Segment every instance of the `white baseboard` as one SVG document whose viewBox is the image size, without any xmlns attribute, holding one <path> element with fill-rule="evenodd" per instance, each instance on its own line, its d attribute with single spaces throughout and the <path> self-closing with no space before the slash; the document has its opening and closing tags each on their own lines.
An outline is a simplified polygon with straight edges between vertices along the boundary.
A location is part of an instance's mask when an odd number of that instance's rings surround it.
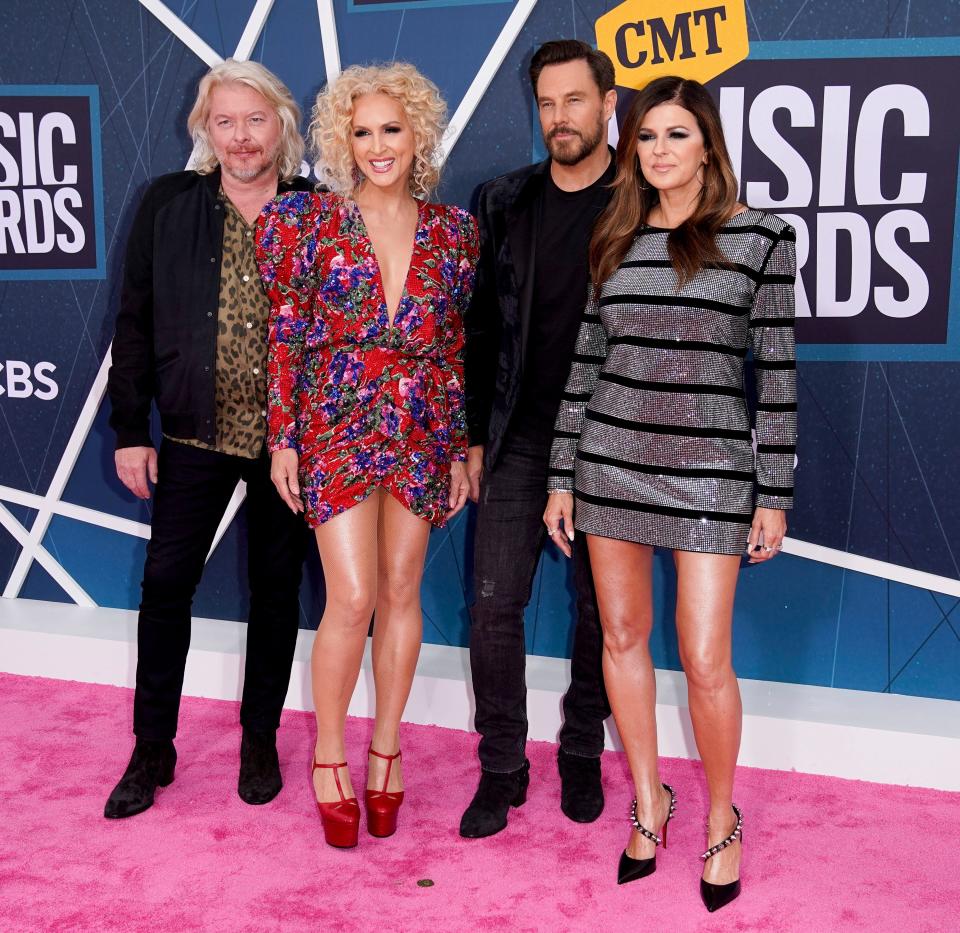
<svg viewBox="0 0 960 933">
<path fill-rule="evenodd" d="M 743 765 L 960 791 L 960 702 L 760 681 L 741 680 L 745 723 L 740 761 Z M 136 655 L 136 612 L 17 599 L 0 602 L 0 670 L 10 673 L 133 687 Z M 425 644 L 404 719 L 411 722 L 468 730 L 472 728 L 473 706 L 467 649 Z M 244 624 L 195 618 L 184 687 L 185 695 L 235 700 L 241 695 Z M 569 661 L 532 656 L 527 660 L 528 710 L 531 739 L 555 741 L 561 722 L 560 700 L 569 680 Z M 697 758 L 687 711 L 684 677 L 679 672 L 660 670 L 658 676 L 657 720 L 661 755 L 669 757 Z M 312 632 L 300 631 L 286 707 L 311 710 L 309 660 Z M 369 717 L 373 710 L 373 683 L 368 650 L 349 713 Z M 616 749 L 619 745 L 612 719 L 608 724 L 607 747 Z"/>
</svg>

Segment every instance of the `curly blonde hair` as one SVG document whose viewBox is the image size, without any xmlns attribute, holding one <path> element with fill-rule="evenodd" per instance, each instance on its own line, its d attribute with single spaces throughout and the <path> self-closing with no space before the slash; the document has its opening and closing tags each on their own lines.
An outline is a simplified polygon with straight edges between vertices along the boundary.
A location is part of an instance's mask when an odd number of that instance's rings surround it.
<svg viewBox="0 0 960 933">
<path fill-rule="evenodd" d="M 208 174 L 216 169 L 219 163 L 209 139 L 206 126 L 208 120 L 212 93 L 220 85 L 233 83 L 245 85 L 261 94 L 274 110 L 281 124 L 281 133 L 278 166 L 280 177 L 287 182 L 300 173 L 305 147 L 299 130 L 301 113 L 288 88 L 271 72 L 257 62 L 228 59 L 211 68 L 199 83 L 197 97 L 188 118 L 188 128 L 195 145 L 192 167 L 201 174 Z"/>
<path fill-rule="evenodd" d="M 411 194 L 419 198 L 427 198 L 440 181 L 441 143 L 446 124 L 447 107 L 436 85 L 409 63 L 393 62 L 388 64 L 365 66 L 350 66 L 318 94 L 312 114 L 309 135 L 312 148 L 323 165 L 324 181 L 335 191 L 349 196 L 355 192 L 361 179 L 352 154 L 351 133 L 354 101 L 360 96 L 373 93 L 382 93 L 398 101 L 403 108 L 411 125 L 415 141 L 415 154 L 409 182 Z"/>
</svg>

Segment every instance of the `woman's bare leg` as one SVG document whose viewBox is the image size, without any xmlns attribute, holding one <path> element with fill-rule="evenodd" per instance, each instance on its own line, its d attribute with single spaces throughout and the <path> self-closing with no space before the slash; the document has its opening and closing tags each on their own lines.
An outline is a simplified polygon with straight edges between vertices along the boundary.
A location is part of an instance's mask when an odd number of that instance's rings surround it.
<svg viewBox="0 0 960 933">
<path fill-rule="evenodd" d="M 680 656 L 687 679 L 689 708 L 697 747 L 704 767 L 710 800 L 708 819 L 708 845 L 715 845 L 732 832 L 736 821 L 732 810 L 734 774 L 740 745 L 742 712 L 739 688 L 732 665 L 732 621 L 735 589 L 740 563 L 740 557 L 678 551 L 674 553 L 678 582 L 677 609 L 676 616 Z M 715 884 L 724 884 L 738 879 L 741 850 L 738 842 L 708 860 L 704 868 L 704 879 Z"/>
<path fill-rule="evenodd" d="M 347 711 L 358 677 L 369 626 L 376 602 L 379 493 L 375 492 L 365 500 L 316 528 L 316 538 L 324 574 L 326 593 L 325 609 L 314 640 L 311 660 L 312 686 L 317 725 L 316 761 L 327 764 L 346 761 L 344 730 Z M 319 769 L 314 772 L 314 786 L 318 801 L 328 802 L 340 799 L 332 769 Z M 346 768 L 338 772 L 346 797 L 354 796 Z"/>
<path fill-rule="evenodd" d="M 399 726 L 412 684 L 422 640 L 422 618 L 420 590 L 431 524 L 415 516 L 391 495 L 382 491 L 379 518 L 378 582 L 373 641 L 373 668 L 376 693 L 376 715 L 371 747 L 382 754 L 391 755 L 399 751 Z M 367 787 L 381 791 L 389 762 L 370 755 Z M 391 768 L 387 791 L 394 792 L 404 789 L 399 759 Z"/>
<path fill-rule="evenodd" d="M 656 684 L 649 644 L 653 616 L 652 595 L 652 547 L 588 534 L 587 539 L 603 634 L 603 673 L 610 704 L 629 763 L 637 800 L 637 818 L 643 827 L 658 834 L 669 812 L 669 795 L 662 788 L 659 775 L 655 710 Z M 633 830 L 626 852 L 634 859 L 647 859 L 655 853 L 655 844 Z"/>
</svg>

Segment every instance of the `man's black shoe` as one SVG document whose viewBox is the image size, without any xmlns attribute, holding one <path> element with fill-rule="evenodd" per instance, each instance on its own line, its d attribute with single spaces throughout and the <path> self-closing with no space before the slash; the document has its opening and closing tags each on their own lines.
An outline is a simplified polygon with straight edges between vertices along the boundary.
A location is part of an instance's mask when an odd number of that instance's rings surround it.
<svg viewBox="0 0 960 933">
<path fill-rule="evenodd" d="M 461 820 L 460 835 L 466 838 L 483 838 L 494 834 L 507 827 L 507 816 L 510 806 L 519 807 L 525 802 L 529 779 L 529 761 L 525 761 L 522 768 L 512 772 L 500 773 L 482 770 L 478 789 Z"/>
<path fill-rule="evenodd" d="M 241 742 L 238 793 L 243 801 L 252 805 L 266 804 L 277 796 L 282 787 L 282 781 L 276 745 L 276 731 L 264 732 L 244 728 Z"/>
<path fill-rule="evenodd" d="M 156 788 L 168 786 L 173 781 L 177 754 L 172 740 L 156 741 L 137 739 L 130 761 L 122 777 L 110 795 L 104 809 L 104 816 L 109 819 L 120 819 L 141 813 L 153 805 Z"/>
<path fill-rule="evenodd" d="M 561 748 L 558 753 L 558 765 L 561 782 L 561 811 L 574 822 L 587 823 L 595 821 L 600 815 L 604 807 L 604 798 L 601 781 L 601 767 L 600 758 L 589 758 L 567 753 Z"/>
</svg>

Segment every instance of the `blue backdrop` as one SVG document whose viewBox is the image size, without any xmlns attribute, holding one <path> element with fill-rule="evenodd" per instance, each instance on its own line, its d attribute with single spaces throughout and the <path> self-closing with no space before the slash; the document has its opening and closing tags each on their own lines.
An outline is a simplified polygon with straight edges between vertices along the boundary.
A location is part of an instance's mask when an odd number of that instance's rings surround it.
<svg viewBox="0 0 960 933">
<path fill-rule="evenodd" d="M 728 118 L 741 114 L 740 156 L 746 199 L 764 207 L 763 193 L 806 232 L 809 256 L 801 278 L 813 314 L 800 325 L 798 505 L 791 518 L 791 537 L 832 549 L 826 562 L 783 554 L 774 564 L 742 573 L 735 631 L 736 666 L 740 676 L 960 699 L 960 616 L 957 597 L 848 569 L 842 556 L 857 555 L 931 573 L 956 582 L 960 497 L 955 496 L 960 365 L 958 354 L 957 122 L 950 108 L 960 49 L 960 7 L 952 0 L 917 2 L 767 0 L 746 4 L 751 56 L 711 82 Z M 184 167 L 191 151 L 184 122 L 205 64 L 196 51 L 203 43 L 222 57 L 233 54 L 254 12 L 270 9 L 251 53 L 287 81 L 306 112 L 326 78 L 319 10 L 313 0 L 168 0 L 169 22 L 159 21 L 149 0 L 13 0 L 0 9 L 6 51 L 0 63 L 0 145 L 20 159 L 20 187 L 0 157 L 0 310 L 3 342 L 0 354 L 0 578 L 10 595 L 136 607 L 150 507 L 127 494 L 114 477 L 112 437 L 96 381 L 112 335 L 124 242 L 138 197 L 149 178 Z M 439 84 L 454 112 L 498 41 L 506 52 L 450 154 L 439 199 L 468 206 L 479 182 L 539 157 L 541 146 L 524 71 L 532 49 L 546 39 L 569 35 L 594 42 L 594 21 L 617 3 L 539 0 L 515 37 L 502 33 L 515 4 L 429 0 L 392 3 L 333 0 L 341 65 L 395 57 L 412 61 Z M 424 595 L 426 641 L 466 645 L 473 515 L 469 510 L 431 540 Z M 84 205 L 72 211 L 87 232 L 83 251 L 70 253 L 69 221 L 19 196 L 28 185 L 26 140 L 43 151 L 42 116 L 50 100 L 79 100 L 72 131 L 89 144 L 76 183 L 36 159 L 37 188 L 69 215 L 73 189 Z M 528 614 L 527 647 L 534 653 L 564 657 L 571 643 L 572 597 L 563 560 L 549 551 L 540 565 Z M 212 556 L 194 607 L 197 615 L 228 619 L 245 617 L 243 510 Z M 654 643 L 657 666 L 679 668 L 670 610 L 673 582 L 668 555 L 657 561 L 659 617 Z M 47 249 L 16 250 L 10 211 L 29 208 L 68 238 Z M 317 562 L 312 559 L 301 602 L 304 627 L 316 626 L 324 592 Z M 926 118 L 908 92 L 906 110 L 875 113 L 897 95 L 894 87 L 910 86 L 925 100 Z M 59 153 L 70 140 L 48 127 L 47 148 Z M 911 198 L 909 172 L 925 175 L 925 191 Z M 765 117 L 772 87 L 781 110 Z M 895 313 L 879 312 L 884 287 Z M 922 310 L 898 318 L 912 301 Z"/>
</svg>

